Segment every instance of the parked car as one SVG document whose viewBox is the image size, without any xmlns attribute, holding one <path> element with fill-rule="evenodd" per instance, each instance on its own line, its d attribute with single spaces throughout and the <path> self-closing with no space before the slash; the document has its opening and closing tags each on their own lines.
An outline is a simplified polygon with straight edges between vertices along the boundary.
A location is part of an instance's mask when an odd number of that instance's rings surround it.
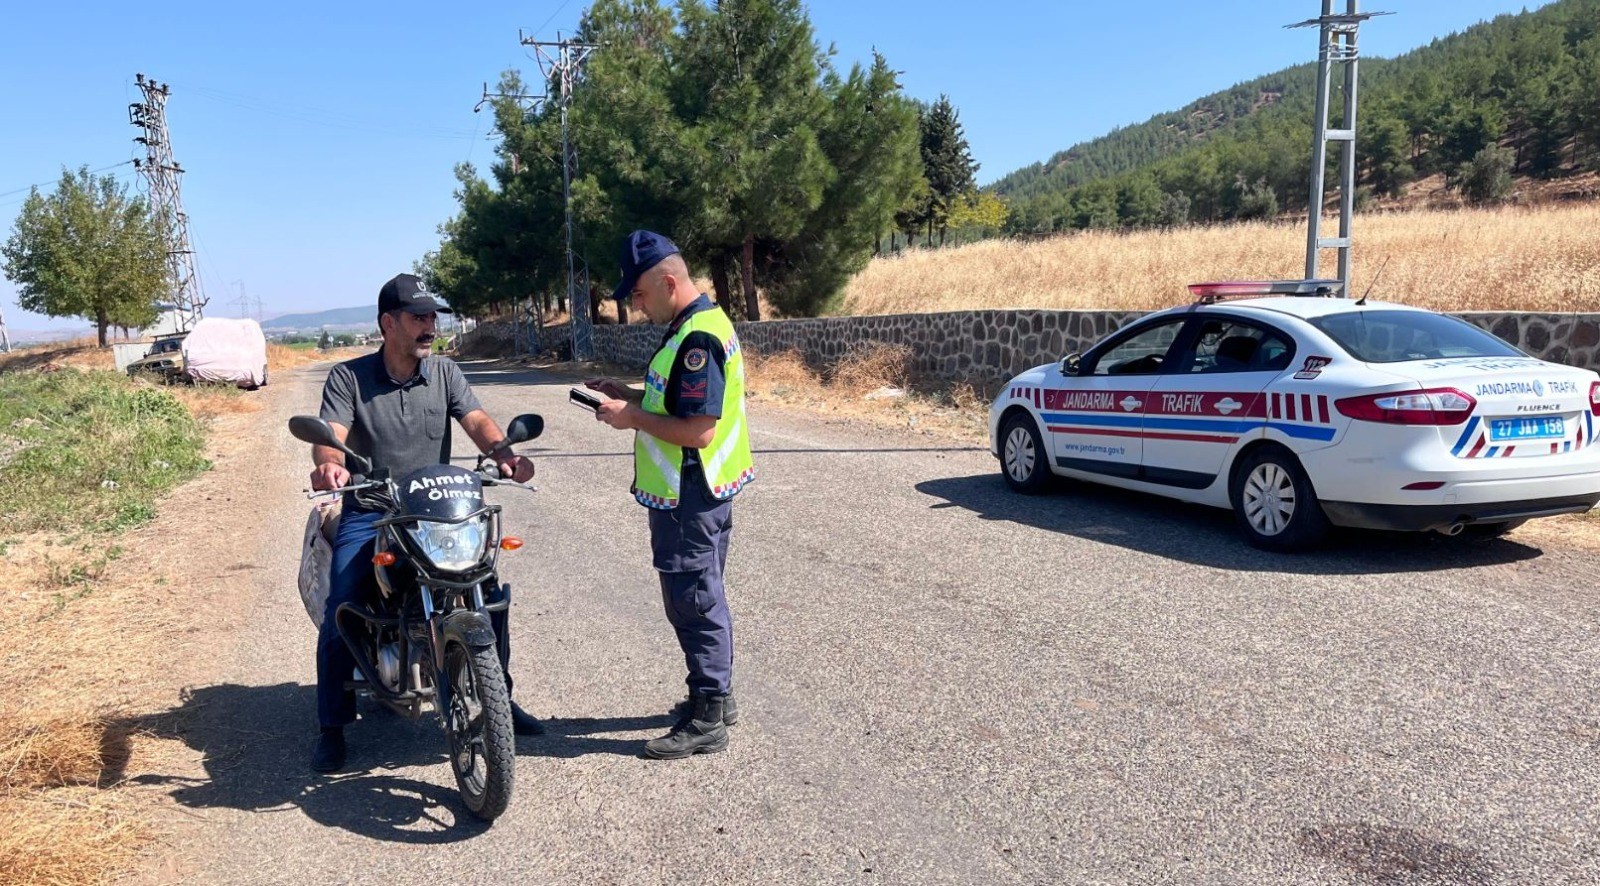
<svg viewBox="0 0 1600 886">
<path fill-rule="evenodd" d="M 1038 493 L 1055 474 L 1232 510 L 1246 539 L 1260 548 L 1289 551 L 1315 546 L 1333 526 L 1495 536 L 1537 517 L 1586 511 L 1600 501 L 1600 448 L 1594 440 L 1600 404 L 1600 374 L 1539 360 L 1463 320 L 1406 305 L 1342 298 L 1329 280 L 1193 284 L 1196 302 L 1140 318 L 1085 351 L 1024 372 L 1008 382 L 990 410 L 990 443 L 1011 489 Z"/>
<path fill-rule="evenodd" d="M 131 377 L 143 374 L 156 376 L 167 381 L 179 380 L 186 377 L 184 371 L 185 366 L 182 353 L 183 339 L 189 334 L 186 332 L 158 337 L 143 357 L 129 364 L 126 370 Z"/>
</svg>

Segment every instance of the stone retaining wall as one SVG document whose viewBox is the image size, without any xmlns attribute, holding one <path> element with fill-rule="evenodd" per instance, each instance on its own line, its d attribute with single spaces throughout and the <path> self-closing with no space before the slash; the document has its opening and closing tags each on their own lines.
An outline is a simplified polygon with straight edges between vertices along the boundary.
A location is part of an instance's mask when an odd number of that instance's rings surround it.
<svg viewBox="0 0 1600 886">
<path fill-rule="evenodd" d="M 1000 383 L 1023 370 L 1087 348 L 1112 331 L 1141 316 L 1143 312 L 1007 310 L 771 321 L 735 324 L 744 347 L 758 356 L 794 350 L 818 367 L 838 359 L 853 348 L 875 342 L 908 346 L 914 354 L 914 371 L 922 378 L 939 381 L 968 381 L 979 385 Z M 1475 312 L 1457 315 L 1541 359 L 1600 371 L 1600 314 L 1534 314 Z M 661 340 L 663 328 L 649 325 L 596 326 L 594 337 L 598 359 L 642 371 Z M 474 356 L 509 355 L 515 351 L 510 324 L 485 323 L 464 338 L 464 351 Z M 541 330 L 542 348 L 562 348 L 570 341 L 566 326 Z"/>
</svg>

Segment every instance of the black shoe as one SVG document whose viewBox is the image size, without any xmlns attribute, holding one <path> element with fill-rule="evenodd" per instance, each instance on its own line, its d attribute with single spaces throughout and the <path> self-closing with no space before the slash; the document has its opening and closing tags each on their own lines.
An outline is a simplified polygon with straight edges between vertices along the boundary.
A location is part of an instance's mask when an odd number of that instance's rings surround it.
<svg viewBox="0 0 1600 886">
<path fill-rule="evenodd" d="M 692 716 L 678 723 L 668 735 L 645 742 L 645 752 L 648 757 L 666 760 L 683 758 L 700 753 L 713 753 L 725 750 L 728 744 L 728 735 L 724 717 L 725 695 L 697 694 L 694 698 Z"/>
<path fill-rule="evenodd" d="M 346 747 L 342 727 L 325 727 L 321 729 L 311 763 L 312 770 L 319 773 L 331 773 L 340 770 L 346 763 Z"/>
<path fill-rule="evenodd" d="M 693 695 L 691 694 L 678 702 L 669 712 L 669 716 L 673 718 L 675 724 L 681 724 L 688 719 L 692 719 L 693 709 Z M 730 691 L 725 697 L 723 716 L 723 722 L 725 726 L 732 727 L 738 722 L 739 714 L 735 697 Z"/>
<path fill-rule="evenodd" d="M 522 736 L 542 735 L 547 732 L 540 720 L 529 714 L 522 709 L 516 703 L 511 702 L 511 711 L 514 734 Z"/>
</svg>

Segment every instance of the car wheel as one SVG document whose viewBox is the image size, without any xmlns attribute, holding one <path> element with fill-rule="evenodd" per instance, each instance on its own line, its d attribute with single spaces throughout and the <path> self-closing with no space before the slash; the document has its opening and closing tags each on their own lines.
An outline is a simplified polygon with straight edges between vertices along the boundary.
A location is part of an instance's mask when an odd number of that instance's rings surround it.
<svg viewBox="0 0 1600 886">
<path fill-rule="evenodd" d="M 1048 463 L 1048 454 L 1044 448 L 1036 422 L 1028 413 L 1016 413 L 1002 424 L 1000 437 L 1002 474 L 1008 486 L 1015 491 L 1027 494 L 1035 494 L 1043 491 L 1052 475 Z"/>
<path fill-rule="evenodd" d="M 1234 472 L 1230 497 L 1237 522 L 1250 545 L 1267 550 L 1286 552 L 1303 551 L 1316 546 L 1326 538 L 1330 526 L 1308 477 L 1292 454 L 1280 448 L 1263 448 L 1252 453 Z"/>
<path fill-rule="evenodd" d="M 1527 522 L 1526 520 L 1512 520 L 1498 523 L 1470 523 L 1463 527 L 1459 537 L 1464 538 L 1489 539 L 1502 537 Z"/>
</svg>

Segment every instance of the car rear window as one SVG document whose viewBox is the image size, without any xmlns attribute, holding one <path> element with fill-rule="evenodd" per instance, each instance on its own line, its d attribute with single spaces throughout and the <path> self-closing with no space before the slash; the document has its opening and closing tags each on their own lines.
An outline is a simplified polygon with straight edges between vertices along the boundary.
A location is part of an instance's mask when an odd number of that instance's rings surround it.
<svg viewBox="0 0 1600 886">
<path fill-rule="evenodd" d="M 1491 334 L 1457 318 L 1421 311 L 1393 310 L 1374 310 L 1343 313 L 1308 319 L 1311 324 L 1331 337 L 1354 358 L 1367 363 L 1391 363 L 1418 360 L 1475 357 L 1504 357 L 1525 356 L 1522 352 Z"/>
</svg>

